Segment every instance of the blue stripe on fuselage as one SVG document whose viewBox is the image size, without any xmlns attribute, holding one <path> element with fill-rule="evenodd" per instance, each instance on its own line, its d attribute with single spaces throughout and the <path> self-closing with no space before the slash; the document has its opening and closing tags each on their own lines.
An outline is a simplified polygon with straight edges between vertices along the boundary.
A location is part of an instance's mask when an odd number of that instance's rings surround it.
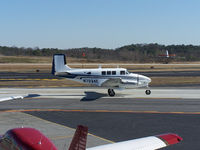
<svg viewBox="0 0 200 150">
<path fill-rule="evenodd" d="M 129 79 L 133 79 L 132 80 L 134 79 L 137 80 L 137 78 L 136 77 L 124 76 L 119 76 L 105 75 L 83 75 L 73 74 L 67 75 L 69 74 L 61 75 L 58 74 L 57 76 L 61 77 L 70 78 L 71 79 L 79 77 L 80 79 L 83 78 L 99 78 L 103 79 L 114 78 Z"/>
</svg>

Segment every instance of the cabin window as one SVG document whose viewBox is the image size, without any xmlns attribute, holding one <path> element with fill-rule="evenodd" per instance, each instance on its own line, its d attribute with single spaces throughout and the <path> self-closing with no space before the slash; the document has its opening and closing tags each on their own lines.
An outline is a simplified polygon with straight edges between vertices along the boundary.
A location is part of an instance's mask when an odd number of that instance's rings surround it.
<svg viewBox="0 0 200 150">
<path fill-rule="evenodd" d="M 120 71 L 120 75 L 125 75 L 125 71 Z"/>
<path fill-rule="evenodd" d="M 111 71 L 107 71 L 107 75 L 111 75 Z"/>
<path fill-rule="evenodd" d="M 106 75 L 106 71 L 102 71 L 102 75 Z"/>
<path fill-rule="evenodd" d="M 112 75 L 116 75 L 116 71 L 112 71 Z"/>
<path fill-rule="evenodd" d="M 87 72 L 88 75 L 92 74 L 90 73 L 92 72 Z"/>
</svg>

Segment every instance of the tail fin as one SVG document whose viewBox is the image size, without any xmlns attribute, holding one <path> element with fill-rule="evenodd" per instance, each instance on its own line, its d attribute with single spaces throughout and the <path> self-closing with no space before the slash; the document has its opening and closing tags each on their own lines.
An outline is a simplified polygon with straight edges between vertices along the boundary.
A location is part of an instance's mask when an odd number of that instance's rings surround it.
<svg viewBox="0 0 200 150">
<path fill-rule="evenodd" d="M 169 53 L 167 49 L 166 52 L 166 57 L 169 57 Z"/>
<path fill-rule="evenodd" d="M 70 67 L 66 65 L 66 58 L 64 54 L 54 54 L 53 58 L 52 67 L 52 74 L 55 74 L 55 72 L 65 72 L 71 69 Z"/>
<path fill-rule="evenodd" d="M 77 128 L 71 143 L 69 149 L 70 150 L 86 150 L 87 135 L 88 131 L 88 127 L 80 125 L 77 127 Z"/>
</svg>

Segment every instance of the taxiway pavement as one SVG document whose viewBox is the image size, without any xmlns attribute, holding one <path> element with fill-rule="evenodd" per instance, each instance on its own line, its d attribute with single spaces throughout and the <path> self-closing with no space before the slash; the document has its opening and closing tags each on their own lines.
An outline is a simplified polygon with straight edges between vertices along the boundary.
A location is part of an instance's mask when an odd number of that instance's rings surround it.
<svg viewBox="0 0 200 150">
<path fill-rule="evenodd" d="M 28 80 L 39 79 L 59 79 L 59 77 L 57 77 L 51 74 L 52 73 L 35 72 L 26 73 L 12 72 L 0 72 L 0 81 L 7 81 L 16 79 L 17 80 L 30 79 Z M 166 77 L 171 76 L 175 77 L 186 76 L 188 77 L 189 76 L 193 77 L 200 76 L 200 71 L 152 71 L 148 72 L 133 72 L 136 73 L 151 77 Z"/>
<path fill-rule="evenodd" d="M 89 132 L 97 136 L 96 138 L 92 137 L 88 139 L 88 147 L 108 143 L 114 141 L 114 142 L 137 138 L 152 135 L 170 132 L 176 133 L 183 137 L 183 141 L 179 144 L 170 147 L 165 149 L 172 150 L 178 149 L 185 150 L 194 150 L 198 149 L 200 137 L 200 89 L 195 89 L 157 88 L 152 88 L 152 95 L 148 96 L 144 94 L 145 89 L 128 90 L 120 91 L 116 91 L 116 97 L 108 97 L 106 89 L 84 88 L 43 88 L 36 89 L 32 88 L 28 89 L 24 88 L 2 88 L 0 91 L 1 96 L 21 95 L 26 97 L 24 99 L 20 99 L 0 102 L 0 118 L 1 123 L 0 130 L 1 134 L 10 128 L 22 126 L 31 126 L 39 129 L 52 139 L 55 144 L 60 146 L 59 149 L 63 149 L 64 146 L 68 147 L 70 139 L 74 130 L 70 128 L 76 128 L 77 124 L 87 125 L 89 128 Z"/>
</svg>

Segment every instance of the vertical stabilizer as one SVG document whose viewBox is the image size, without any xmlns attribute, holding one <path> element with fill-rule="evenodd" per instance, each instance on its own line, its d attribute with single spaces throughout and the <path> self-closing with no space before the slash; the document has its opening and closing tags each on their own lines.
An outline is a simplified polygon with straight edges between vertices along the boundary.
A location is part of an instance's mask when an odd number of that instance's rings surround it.
<svg viewBox="0 0 200 150">
<path fill-rule="evenodd" d="M 84 150 L 86 149 L 87 135 L 88 131 L 88 127 L 80 125 L 77 127 L 77 128 L 71 143 L 69 149 L 70 150 Z"/>
<path fill-rule="evenodd" d="M 56 54 L 53 56 L 52 69 L 52 74 L 55 74 L 57 72 L 66 72 L 71 69 L 70 67 L 66 65 L 66 58 L 64 54 Z"/>
<path fill-rule="evenodd" d="M 169 57 L 169 53 L 167 49 L 166 52 L 166 57 Z"/>
</svg>

